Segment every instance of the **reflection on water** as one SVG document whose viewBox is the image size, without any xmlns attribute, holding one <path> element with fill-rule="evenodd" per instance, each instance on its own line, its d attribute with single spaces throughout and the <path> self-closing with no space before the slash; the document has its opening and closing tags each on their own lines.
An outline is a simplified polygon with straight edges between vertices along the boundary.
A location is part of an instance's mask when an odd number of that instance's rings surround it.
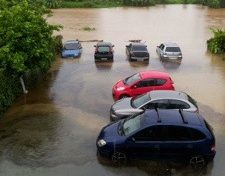
<svg viewBox="0 0 225 176">
<path fill-rule="evenodd" d="M 148 8 L 121 8 L 99 9 L 58 9 L 53 11 L 53 17 L 48 21 L 51 23 L 64 25 L 64 29 L 60 32 L 66 40 L 77 38 L 83 41 L 91 41 L 82 43 L 83 52 L 80 58 L 74 59 L 64 59 L 58 58 L 43 81 L 30 91 L 26 97 L 20 97 L 0 121 L 0 175 L 44 175 L 48 176 L 55 175 L 99 175 L 164 175 L 169 174 L 178 176 L 183 175 L 194 175 L 219 176 L 224 175 L 225 137 L 225 108 L 225 61 L 220 57 L 212 55 L 206 52 L 206 40 L 211 37 L 210 27 L 221 27 L 225 25 L 225 11 L 220 9 L 216 10 L 201 6 L 189 5 L 162 5 Z M 135 161 L 125 166 L 115 167 L 110 164 L 100 164 L 96 156 L 95 140 L 101 128 L 109 122 L 109 109 L 113 102 L 111 89 L 115 82 L 132 74 L 144 70 L 157 70 L 166 71 L 170 73 L 175 83 L 176 89 L 185 91 L 196 99 L 199 103 L 200 111 L 213 127 L 217 139 L 216 146 L 218 154 L 213 162 L 205 170 L 197 172 L 180 163 L 144 161 Z M 129 62 L 126 57 L 125 46 L 130 39 L 141 39 L 146 42 L 151 55 L 149 63 L 141 62 Z M 161 62 L 155 51 L 157 45 L 168 41 L 174 41 L 180 45 L 183 55 L 182 63 Z M 94 44 L 91 40 L 102 39 L 112 42 L 115 46 L 114 62 L 94 62 Z M 95 31 L 88 32 L 80 30 L 84 26 L 96 27 Z"/>
</svg>

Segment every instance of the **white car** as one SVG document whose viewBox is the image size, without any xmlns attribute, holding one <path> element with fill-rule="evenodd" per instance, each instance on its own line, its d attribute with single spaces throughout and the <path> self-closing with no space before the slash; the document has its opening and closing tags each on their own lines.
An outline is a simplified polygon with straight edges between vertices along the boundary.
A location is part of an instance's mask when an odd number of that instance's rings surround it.
<svg viewBox="0 0 225 176">
<path fill-rule="evenodd" d="M 110 113 L 110 119 L 113 121 L 121 119 L 137 113 L 140 113 L 146 109 L 181 109 L 185 111 L 198 112 L 198 107 L 196 101 L 186 93 L 178 91 L 166 90 L 155 90 L 139 96 L 131 98 L 132 97 L 124 98 L 122 99 L 117 101 L 111 106 Z"/>
</svg>

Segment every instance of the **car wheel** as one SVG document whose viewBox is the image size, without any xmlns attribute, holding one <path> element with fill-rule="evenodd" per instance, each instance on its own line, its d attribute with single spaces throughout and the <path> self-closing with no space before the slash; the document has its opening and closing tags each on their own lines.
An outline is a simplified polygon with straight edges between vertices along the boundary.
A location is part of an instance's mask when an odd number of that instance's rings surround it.
<svg viewBox="0 0 225 176">
<path fill-rule="evenodd" d="M 206 167 L 206 161 L 204 157 L 200 155 L 195 155 L 197 156 L 193 156 L 189 159 L 191 160 L 189 161 L 192 168 L 197 169 L 202 169 L 205 165 Z"/>
<path fill-rule="evenodd" d="M 120 99 L 126 98 L 130 96 L 124 94 L 120 96 Z"/>
<path fill-rule="evenodd" d="M 118 152 L 114 152 L 112 155 L 112 162 L 116 164 L 120 164 L 125 163 L 127 162 L 127 158 L 125 153 Z"/>
</svg>

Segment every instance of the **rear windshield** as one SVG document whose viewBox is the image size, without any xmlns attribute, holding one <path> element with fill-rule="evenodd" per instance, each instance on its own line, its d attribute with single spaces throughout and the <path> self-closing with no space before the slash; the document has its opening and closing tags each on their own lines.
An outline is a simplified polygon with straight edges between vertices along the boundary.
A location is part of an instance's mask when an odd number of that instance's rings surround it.
<svg viewBox="0 0 225 176">
<path fill-rule="evenodd" d="M 79 49 L 79 43 L 66 43 L 64 46 L 64 47 L 66 50 L 70 50 Z"/>
<path fill-rule="evenodd" d="M 178 47 L 167 47 L 166 50 L 166 52 L 180 52 L 180 48 Z"/>
<path fill-rule="evenodd" d="M 142 45 L 144 46 L 140 45 L 141 46 L 137 45 L 133 45 L 135 46 L 132 46 L 132 50 L 135 51 L 147 51 L 147 50 L 146 46 Z"/>
<path fill-rule="evenodd" d="M 100 46 L 102 47 L 98 47 L 98 51 L 101 52 L 109 52 L 110 48 L 109 50 L 109 47 L 105 46 Z"/>
<path fill-rule="evenodd" d="M 149 101 L 150 101 L 150 97 L 148 93 L 146 94 L 135 97 L 131 100 L 131 103 L 132 107 L 137 108 L 141 106 Z"/>
</svg>

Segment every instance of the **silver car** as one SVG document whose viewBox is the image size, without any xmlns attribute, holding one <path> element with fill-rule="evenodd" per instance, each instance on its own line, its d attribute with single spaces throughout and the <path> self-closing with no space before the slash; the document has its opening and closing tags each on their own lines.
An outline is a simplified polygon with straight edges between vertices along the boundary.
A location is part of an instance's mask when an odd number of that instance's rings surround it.
<svg viewBox="0 0 225 176">
<path fill-rule="evenodd" d="M 161 46 L 157 46 L 156 51 L 160 58 L 160 60 L 165 61 L 165 60 L 174 61 L 179 61 L 179 63 L 182 59 L 182 53 L 180 47 L 175 43 L 169 42 L 167 43 L 163 43 L 159 45 Z"/>
<path fill-rule="evenodd" d="M 110 119 L 113 121 L 128 117 L 129 116 L 134 114 L 139 113 L 146 109 L 153 109 L 157 108 L 162 109 L 181 109 L 187 111 L 198 112 L 198 107 L 196 101 L 186 93 L 178 91 L 162 90 L 155 90 L 157 91 L 152 91 L 142 95 L 135 97 L 124 98 L 115 102 L 111 107 L 110 112 Z"/>
</svg>

